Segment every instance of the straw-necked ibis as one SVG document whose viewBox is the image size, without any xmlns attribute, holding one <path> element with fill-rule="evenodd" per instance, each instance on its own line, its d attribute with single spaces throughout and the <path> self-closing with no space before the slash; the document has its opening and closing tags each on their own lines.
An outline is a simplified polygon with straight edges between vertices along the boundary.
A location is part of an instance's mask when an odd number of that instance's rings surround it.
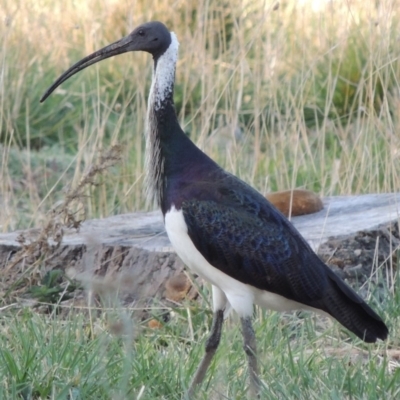
<svg viewBox="0 0 400 400">
<path fill-rule="evenodd" d="M 212 284 L 214 318 L 210 335 L 206 343 L 204 357 L 195 374 L 189 393 L 202 381 L 219 343 L 224 316 L 232 308 L 240 316 L 245 349 L 248 359 L 251 392 L 259 393 L 261 383 L 258 376 L 255 335 L 252 325 L 253 304 L 279 311 L 306 309 L 330 315 L 365 342 L 373 342 L 387 337 L 388 329 L 380 317 L 366 304 L 362 298 L 323 263 L 289 221 L 257 191 L 241 180 L 225 171 L 197 147 L 185 134 L 179 125 L 173 102 L 175 71 L 178 53 L 178 41 L 175 34 L 171 32 L 160 22 L 149 22 L 138 27 L 127 36 L 82 59 L 65 72 L 47 91 L 40 101 L 45 100 L 57 86 L 79 71 L 101 60 L 130 51 L 145 51 L 153 56 L 154 70 L 148 103 L 146 138 L 146 162 L 147 184 L 151 198 L 155 199 L 163 213 L 166 232 L 177 253 L 188 267 Z"/>
</svg>

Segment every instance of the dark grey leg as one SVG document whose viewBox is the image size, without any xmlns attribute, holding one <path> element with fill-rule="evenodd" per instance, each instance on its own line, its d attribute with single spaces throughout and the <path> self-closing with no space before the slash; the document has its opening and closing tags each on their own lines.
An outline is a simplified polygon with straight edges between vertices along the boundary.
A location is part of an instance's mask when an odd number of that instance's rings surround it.
<svg viewBox="0 0 400 400">
<path fill-rule="evenodd" d="M 241 318 L 242 332 L 244 343 L 244 349 L 246 353 L 248 360 L 248 366 L 250 378 L 250 398 L 259 398 L 260 394 L 260 380 L 258 376 L 258 368 L 256 355 L 256 340 L 254 331 L 252 325 L 251 321 L 251 317 Z"/>
<path fill-rule="evenodd" d="M 224 310 L 217 310 L 213 315 L 213 321 L 210 335 L 206 342 L 205 347 L 205 353 L 201 362 L 197 369 L 188 392 L 188 396 L 190 399 L 193 395 L 197 386 L 203 382 L 205 375 L 220 342 L 223 321 L 224 319 Z"/>
</svg>

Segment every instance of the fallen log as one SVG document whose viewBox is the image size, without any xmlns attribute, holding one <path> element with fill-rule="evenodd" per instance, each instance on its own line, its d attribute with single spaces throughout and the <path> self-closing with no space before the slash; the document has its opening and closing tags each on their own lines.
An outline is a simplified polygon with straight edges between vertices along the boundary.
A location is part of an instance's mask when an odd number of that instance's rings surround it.
<svg viewBox="0 0 400 400">
<path fill-rule="evenodd" d="M 182 275 L 184 266 L 171 247 L 163 226 L 161 212 L 153 211 L 112 216 L 104 219 L 85 220 L 78 231 L 71 229 L 64 232 L 61 243 L 49 243 L 49 251 L 41 260 L 40 272 L 58 269 L 66 271 L 68 275 L 96 286 L 96 280 L 102 277 L 102 285 L 107 282 L 106 286 L 122 293 L 126 301 L 134 301 L 138 299 L 171 297 L 172 284 L 166 292 L 166 284 L 171 278 Z M 355 278 L 361 283 L 378 269 L 395 269 L 400 246 L 399 224 L 400 214 L 400 193 L 328 197 L 323 200 L 324 209 L 314 214 L 292 218 L 292 222 L 321 257 L 346 279 Z M 7 280 L 8 267 L 22 246 L 18 237 L 22 232 L 0 234 L 0 263 L 2 267 L 3 285 Z M 27 260 L 22 260 L 13 266 L 13 270 L 24 271 L 27 267 Z M 34 241 L 38 230 L 24 232 L 25 240 Z M 191 286 L 179 283 L 179 290 L 190 297 Z"/>
</svg>

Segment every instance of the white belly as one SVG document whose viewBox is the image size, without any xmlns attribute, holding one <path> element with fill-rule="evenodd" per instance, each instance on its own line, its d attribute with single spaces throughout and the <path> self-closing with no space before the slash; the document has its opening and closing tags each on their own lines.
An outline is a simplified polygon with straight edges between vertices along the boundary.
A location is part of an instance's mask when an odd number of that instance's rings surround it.
<svg viewBox="0 0 400 400">
<path fill-rule="evenodd" d="M 189 236 L 183 214 L 181 210 L 176 210 L 173 205 L 165 216 L 165 228 L 172 245 L 180 258 L 191 270 L 213 285 L 219 288 L 225 295 L 233 309 L 238 313 L 240 317 L 249 316 L 253 314 L 253 303 L 254 303 L 266 308 L 278 311 L 286 311 L 298 309 L 304 309 L 317 310 L 268 291 L 258 289 L 252 286 L 239 281 L 222 272 L 208 263 L 201 253 L 197 250 Z"/>
</svg>

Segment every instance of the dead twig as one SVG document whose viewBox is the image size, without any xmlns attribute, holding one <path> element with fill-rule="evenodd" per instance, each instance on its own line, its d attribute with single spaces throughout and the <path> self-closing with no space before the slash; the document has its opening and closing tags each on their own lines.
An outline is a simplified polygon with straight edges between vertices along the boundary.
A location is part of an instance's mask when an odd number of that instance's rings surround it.
<svg viewBox="0 0 400 400">
<path fill-rule="evenodd" d="M 106 170 L 118 163 L 121 159 L 122 149 L 121 145 L 116 144 L 111 147 L 100 155 L 98 162 L 91 166 L 88 171 L 84 174 L 78 185 L 74 188 L 66 191 L 65 199 L 52 207 L 48 213 L 44 225 L 39 229 L 31 230 L 21 233 L 17 239 L 21 246 L 21 248 L 9 261 L 4 270 L 2 282 L 2 286 L 7 288 L 3 299 L 8 298 L 12 290 L 21 284 L 21 279 L 26 278 L 25 274 L 29 271 L 30 278 L 34 278 L 36 268 L 52 254 L 61 244 L 64 234 L 66 228 L 79 229 L 86 216 L 83 200 L 86 196 L 85 192 L 88 186 L 97 186 L 96 177 L 103 174 Z M 23 265 L 14 275 L 10 273 L 16 266 Z M 32 279 L 27 280 L 32 284 Z M 36 277 L 41 274 L 36 274 Z"/>
</svg>

